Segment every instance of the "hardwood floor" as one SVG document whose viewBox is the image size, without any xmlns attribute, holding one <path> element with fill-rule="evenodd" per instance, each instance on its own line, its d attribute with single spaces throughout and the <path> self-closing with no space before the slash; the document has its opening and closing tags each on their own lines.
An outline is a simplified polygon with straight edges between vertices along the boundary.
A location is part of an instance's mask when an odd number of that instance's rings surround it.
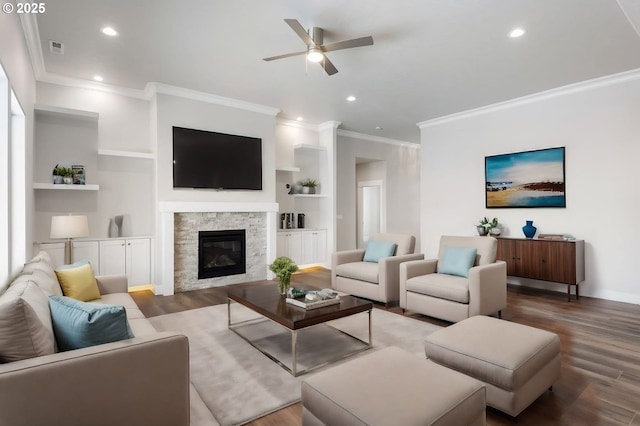
<svg viewBox="0 0 640 426">
<path fill-rule="evenodd" d="M 491 408 L 487 408 L 487 425 L 640 425 L 640 306 L 585 297 L 567 302 L 564 294 L 514 286 L 508 286 L 508 308 L 503 311 L 503 319 L 547 330 L 558 334 L 561 340 L 562 362 L 561 378 L 553 387 L 553 391 L 543 395 L 515 419 Z M 171 296 L 156 296 L 150 291 L 134 292 L 132 296 L 140 308 L 148 317 L 218 304 L 226 303 L 227 286 L 181 293 Z M 252 422 L 252 426 L 301 425 L 301 404 L 298 403 Z M 318 268 L 293 275 L 292 284 L 306 283 L 319 287 L 328 287 L 330 283 L 330 271 Z M 407 312 L 406 316 L 438 325 L 447 325 L 448 323 L 421 315 Z M 402 314 L 400 307 L 386 308 L 380 304 L 375 307 Z M 254 282 L 240 285 L 256 285 Z"/>
</svg>

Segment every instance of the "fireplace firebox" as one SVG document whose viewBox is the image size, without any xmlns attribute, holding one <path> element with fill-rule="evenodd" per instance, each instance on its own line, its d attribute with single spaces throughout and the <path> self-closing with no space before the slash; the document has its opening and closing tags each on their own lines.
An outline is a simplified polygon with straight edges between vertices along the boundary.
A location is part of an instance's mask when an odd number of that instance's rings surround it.
<svg viewBox="0 0 640 426">
<path fill-rule="evenodd" d="M 202 279 L 246 273 L 246 244 L 245 229 L 241 230 L 203 231 L 198 232 L 199 247 L 198 274 L 198 279 Z"/>
</svg>

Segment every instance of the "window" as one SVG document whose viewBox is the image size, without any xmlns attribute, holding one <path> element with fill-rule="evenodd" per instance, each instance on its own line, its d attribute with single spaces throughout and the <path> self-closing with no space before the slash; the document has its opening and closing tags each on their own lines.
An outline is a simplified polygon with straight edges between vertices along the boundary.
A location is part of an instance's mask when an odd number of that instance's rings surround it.
<svg viewBox="0 0 640 426">
<path fill-rule="evenodd" d="M 0 65 L 0 281 L 0 286 L 4 284 L 8 281 L 10 275 L 9 266 L 9 249 L 11 242 L 9 224 L 9 150 L 9 107 L 10 103 L 8 77 Z"/>
</svg>

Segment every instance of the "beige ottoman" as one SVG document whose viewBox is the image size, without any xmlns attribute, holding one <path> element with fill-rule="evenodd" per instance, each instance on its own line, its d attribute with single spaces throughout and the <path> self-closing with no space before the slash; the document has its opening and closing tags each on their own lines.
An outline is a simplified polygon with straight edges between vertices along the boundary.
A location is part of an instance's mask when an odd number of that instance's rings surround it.
<svg viewBox="0 0 640 426">
<path fill-rule="evenodd" d="M 474 316 L 433 333 L 426 338 L 425 351 L 427 358 L 437 363 L 466 374 L 484 382 L 486 386 L 487 405 L 495 408 L 515 417 L 552 386 L 559 377 L 561 360 L 559 339 L 556 334 L 535 328 L 484 316 Z"/>
<path fill-rule="evenodd" d="M 302 381 L 303 425 L 401 425 L 405 426 L 420 425 L 486 425 L 485 389 L 481 382 L 394 347 L 389 347 L 319 373 Z"/>
</svg>

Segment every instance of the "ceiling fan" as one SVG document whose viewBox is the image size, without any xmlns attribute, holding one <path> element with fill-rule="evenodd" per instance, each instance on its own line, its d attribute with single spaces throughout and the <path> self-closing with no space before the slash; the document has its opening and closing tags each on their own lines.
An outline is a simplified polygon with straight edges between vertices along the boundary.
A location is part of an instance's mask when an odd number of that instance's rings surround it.
<svg viewBox="0 0 640 426">
<path fill-rule="evenodd" d="M 302 40 L 307 45 L 307 49 L 303 51 L 286 54 L 265 58 L 262 60 L 269 61 L 306 54 L 309 61 L 319 63 L 324 69 L 328 75 L 336 74 L 338 71 L 325 54 L 327 52 L 357 47 L 373 45 L 373 38 L 370 36 L 331 43 L 323 45 L 323 29 L 318 27 L 313 27 L 307 32 L 301 24 L 295 19 L 285 19 L 285 21 Z"/>
</svg>

